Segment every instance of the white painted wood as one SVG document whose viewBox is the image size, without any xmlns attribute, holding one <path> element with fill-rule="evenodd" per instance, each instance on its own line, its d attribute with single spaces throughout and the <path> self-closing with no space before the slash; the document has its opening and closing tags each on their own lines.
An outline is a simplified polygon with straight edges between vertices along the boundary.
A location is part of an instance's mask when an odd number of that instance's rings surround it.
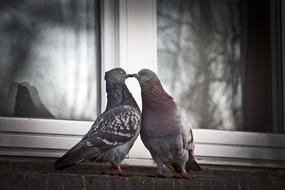
<svg viewBox="0 0 285 190">
<path fill-rule="evenodd" d="M 196 143 L 196 156 L 208 157 L 225 158 L 247 159 L 270 160 L 276 160 L 285 161 L 285 148 L 260 147 L 236 145 L 216 144 L 210 144 Z M 68 150 L 78 142 L 82 137 L 66 136 L 52 136 L 42 135 L 20 134 L 0 134 L 0 147 L 6 147 L 17 148 L 19 153 L 19 148 L 28 149 L 37 149 L 42 151 L 40 152 L 55 150 L 55 152 L 58 150 Z M 135 150 L 141 154 L 133 154 L 135 153 L 129 155 L 130 158 L 146 158 L 150 159 L 150 154 L 138 149 L 138 146 Z M 1 152 L 2 155 L 6 152 Z M 64 151 L 60 153 L 64 154 Z"/>
<path fill-rule="evenodd" d="M 157 62 L 156 29 L 156 1 L 150 0 L 119 0 L 119 48 L 120 66 L 125 69 L 129 73 L 136 73 L 140 70 L 144 68 L 151 69 L 155 71 L 157 70 Z M 141 103 L 140 88 L 138 82 L 134 79 L 127 79 L 126 83 L 135 98 L 141 107 Z"/>
<path fill-rule="evenodd" d="M 11 147 L 7 148 L 2 148 L 1 146 L 0 151 L 1 155 L 5 155 L 20 156 L 25 156 L 42 157 L 55 157 L 57 158 L 63 155 L 66 151 L 67 150 L 56 150 L 42 149 L 24 148 L 15 148 Z"/>
<path fill-rule="evenodd" d="M 285 168 L 285 162 L 283 161 L 267 160 L 251 159 L 247 159 L 241 158 L 243 159 L 230 158 L 212 157 L 198 157 L 198 163 L 203 164 L 217 165 L 236 166 L 242 166 L 257 167 L 284 168 Z"/>
<path fill-rule="evenodd" d="M 101 60 L 102 58 L 102 64 L 103 72 L 111 69 L 117 66 L 118 66 L 117 44 L 118 39 L 116 39 L 117 34 L 116 33 L 116 14 L 115 0 L 103 0 L 105 1 L 101 1 L 101 49 L 102 55 Z"/>
<path fill-rule="evenodd" d="M 275 135 L 257 134 L 253 133 L 239 132 L 233 133 L 229 131 L 215 131 L 214 133 L 215 137 L 213 139 L 213 131 L 200 129 L 198 130 L 194 130 L 194 139 L 200 139 L 195 141 L 196 146 L 195 149 L 195 154 L 198 156 L 202 156 L 232 158 L 260 159 L 282 160 L 285 161 L 285 156 L 284 135 Z M 136 148 L 133 148 L 130 154 L 130 158 L 151 158 L 150 154 L 145 148 L 142 143 L 140 139 L 136 143 Z"/>
<path fill-rule="evenodd" d="M 256 160 L 236 159 L 220 158 L 208 157 L 198 157 L 196 161 L 200 164 L 222 165 L 231 166 L 240 166 L 259 167 L 279 168 L 285 168 L 285 163 L 280 161 L 264 160 Z M 142 166 L 157 167 L 153 160 L 149 159 L 147 159 L 127 158 L 121 163 L 125 165 L 138 166 Z"/>
<path fill-rule="evenodd" d="M 59 149 L 66 150 L 70 148 L 80 140 L 83 135 L 87 132 L 92 124 L 92 122 L 72 121 L 57 120 L 37 119 L 13 118 L 0 118 L 0 125 L 0 147 L 7 147 L 18 148 L 15 152 L 10 151 L 9 154 L 30 155 L 37 156 L 50 155 L 59 156 L 59 153 L 53 154 L 52 152 Z M 275 160 L 281 160 L 285 161 L 285 140 L 284 135 L 276 134 L 254 133 L 230 131 L 207 130 L 201 129 L 194 129 L 194 136 L 196 144 L 196 155 L 206 157 L 229 158 Z M 139 137 L 129 155 L 130 158 L 137 158 L 150 159 L 151 157 Z M 30 153 L 25 149 L 33 148 L 33 151 Z M 7 154 L 7 150 L 3 152 L 0 149 L 0 154 Z M 23 147 L 23 151 L 18 149 Z"/>
<path fill-rule="evenodd" d="M 234 158 L 261 159 L 274 160 L 285 160 L 285 148 L 260 147 L 246 146 L 236 146 L 221 144 L 208 144 L 196 143 L 196 155 L 200 156 L 219 157 Z M 50 136 L 42 135 L 20 134 L 0 134 L 0 146 L 3 147 L 28 148 L 47 149 L 61 149 L 66 150 L 70 148 L 78 142 L 82 137 L 66 136 Z M 146 155 L 145 152 L 141 152 L 141 154 L 130 154 L 130 158 L 151 158 L 149 154 Z"/>
<path fill-rule="evenodd" d="M 196 156 L 202 156 L 232 158 L 260 159 L 283 160 L 285 161 L 285 157 L 284 136 L 282 135 L 250 133 L 244 132 L 218 131 L 205 130 L 200 129 L 194 131 L 194 137 L 196 139 Z M 61 150 L 66 150 L 70 148 L 80 140 L 85 133 L 82 130 L 84 130 L 88 131 L 90 122 L 76 122 L 83 124 L 79 129 L 81 130 L 75 130 L 68 133 L 71 135 L 62 135 L 63 131 L 68 129 L 71 125 L 67 126 L 63 125 L 62 121 L 56 121 L 61 124 L 57 126 L 55 121 L 50 122 L 46 121 L 43 125 L 47 125 L 46 123 L 52 123 L 59 128 L 55 131 L 52 131 L 39 127 L 35 134 L 31 129 L 35 129 L 36 125 L 44 122 L 36 120 L 32 122 L 34 126 L 29 129 L 28 125 L 23 127 L 28 130 L 23 134 L 18 131 L 15 125 L 13 130 L 3 129 L 0 124 L 1 131 L 0 136 L 0 147 L 31 148 L 54 150 L 63 149 Z M 130 158 L 151 158 L 149 153 L 144 146 L 139 137 L 136 144 L 130 152 Z M 25 121 L 25 119 L 16 119 L 18 124 L 20 120 Z M 28 133 L 27 131 L 31 131 L 34 133 Z M 76 125 L 72 126 L 75 128 Z"/>
<path fill-rule="evenodd" d="M 60 120 L 40 119 L 18 118 L 10 118 L 0 117 L 0 132 L 4 132 L 12 134 L 15 133 L 25 133 L 28 135 L 36 134 L 47 135 L 53 134 L 58 135 L 83 136 L 89 130 L 93 123 L 88 121 L 80 121 Z M 212 130 L 200 129 L 194 129 L 194 137 L 196 144 L 213 144 L 224 145 L 241 146 L 258 147 L 281 148 L 285 148 L 285 140 L 284 135 L 280 134 L 254 133 L 247 132 L 229 131 Z M 147 156 L 146 151 L 141 151 L 145 148 L 141 142 L 140 138 L 138 138 L 137 143 L 138 144 L 137 149 L 133 151 L 131 155 L 139 155 L 139 157 Z"/>
<path fill-rule="evenodd" d="M 105 82 L 104 77 L 105 72 L 109 70 L 119 66 L 118 59 L 119 61 L 118 46 L 118 36 L 117 38 L 118 32 L 118 19 L 116 19 L 118 16 L 118 12 L 115 10 L 117 9 L 116 5 L 115 0 L 101 0 L 101 55 L 101 110 L 104 110 L 106 106 L 107 102 L 106 101 Z"/>
<path fill-rule="evenodd" d="M 19 133 L 26 133 L 31 134 L 35 133 L 40 134 L 71 135 L 77 136 L 81 136 L 85 135 L 92 126 L 93 122 L 87 121 L 56 120 L 47 119 L 13 118 L 0 117 L 0 132 Z M 194 129 L 194 138 L 196 143 L 211 144 L 220 144 L 238 146 L 236 145 L 243 146 L 264 147 L 281 148 L 285 148 L 285 135 L 280 134 L 257 133 L 233 131 L 209 130 L 205 129 Z M 138 137 L 138 154 L 141 154 L 146 151 L 141 151 L 144 147 L 141 141 Z"/>
<path fill-rule="evenodd" d="M 82 137 L 66 136 L 50 136 L 42 135 L 22 134 L 1 134 L 0 132 L 0 147 L 9 147 L 24 148 L 28 148 L 49 149 L 61 149 L 65 150 L 69 149 L 82 139 L 80 138 Z"/>
<path fill-rule="evenodd" d="M 28 133 L 53 134 L 70 135 L 83 135 L 87 133 L 87 132 L 91 127 L 93 123 L 93 122 L 87 121 L 83 121 L 61 120 L 48 119 L 26 118 L 16 118 L 0 117 L 0 132 L 7 132 Z"/>
<path fill-rule="evenodd" d="M 200 156 L 207 156 L 235 158 L 267 159 L 271 159 L 272 155 L 275 158 L 280 157 L 281 160 L 284 160 L 285 140 L 285 135 L 277 134 L 255 133 L 244 132 L 230 131 L 210 130 L 202 129 L 195 129 L 193 130 L 196 147 L 195 153 Z M 151 157 L 148 151 L 144 146 L 140 138 L 136 142 L 135 147 L 130 152 L 129 156 L 132 158 L 151 158 Z"/>
<path fill-rule="evenodd" d="M 157 65 L 156 24 L 156 1 L 152 0 L 119 0 L 119 47 L 120 66 L 125 69 L 129 73 L 136 73 L 143 68 L 147 68 L 152 70 L 157 71 Z M 132 78 L 133 79 L 127 79 L 126 83 L 137 102 L 141 109 L 141 94 L 140 87 L 136 79 Z M 136 156 L 141 157 L 149 157 L 149 154 L 139 138 L 135 143 L 134 146 L 129 153 L 130 157 Z"/>
<path fill-rule="evenodd" d="M 156 27 L 156 1 L 150 0 L 121 0 L 119 7 L 120 8 L 119 13 L 120 17 L 119 21 L 120 25 L 119 28 L 120 46 L 120 66 L 124 67 L 129 72 L 138 72 L 140 69 L 147 68 L 157 71 L 157 62 Z"/>
<path fill-rule="evenodd" d="M 285 149 L 283 148 L 267 148 L 261 147 L 239 146 L 222 145 L 208 144 L 199 144 L 197 143 L 195 147 L 195 154 L 198 156 L 220 157 L 231 158 L 242 158 L 247 159 L 276 160 L 281 160 L 285 161 Z"/>
<path fill-rule="evenodd" d="M 285 135 L 281 134 L 258 133 L 249 132 L 233 131 L 212 130 L 202 129 L 194 129 L 194 139 L 196 143 L 218 144 L 233 145 L 247 146 L 262 147 L 280 147 L 285 148 Z"/>
</svg>

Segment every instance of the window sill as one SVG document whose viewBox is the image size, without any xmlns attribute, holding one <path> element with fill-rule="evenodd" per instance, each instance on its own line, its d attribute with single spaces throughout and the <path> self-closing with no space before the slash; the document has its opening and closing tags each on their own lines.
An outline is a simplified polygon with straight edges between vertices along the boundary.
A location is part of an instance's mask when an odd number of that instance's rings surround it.
<svg viewBox="0 0 285 190">
<path fill-rule="evenodd" d="M 63 189 L 139 189 L 186 189 L 190 188 L 197 189 L 243 189 L 247 190 L 252 189 L 283 189 L 285 184 L 284 180 L 285 176 L 285 169 L 276 169 L 252 167 L 207 165 L 202 165 L 203 170 L 199 172 L 191 172 L 189 180 L 174 177 L 162 178 L 154 178 L 155 167 L 131 166 L 123 165 L 123 169 L 128 175 L 124 177 L 116 175 L 116 170 L 110 168 L 109 164 L 103 164 L 85 163 L 78 166 L 61 171 L 54 171 L 53 166 L 55 159 L 53 158 L 25 157 L 0 156 L 0 174 L 1 180 L 0 185 L 0 189 Z"/>
<path fill-rule="evenodd" d="M 279 168 L 285 168 L 285 134 L 276 134 L 256 133 L 232 131 L 225 131 L 201 129 L 194 129 L 195 149 L 195 154 L 198 158 L 198 162 L 203 164 L 228 165 L 264 167 Z M 0 117 L 0 155 L 51 157 L 59 157 L 78 142 L 89 129 L 93 122 L 72 121 L 60 120 L 37 119 L 23 118 L 8 118 Z M 149 152 L 144 146 L 139 137 L 129 153 L 129 157 L 133 159 L 126 160 L 126 164 L 140 166 L 154 166 Z"/>
</svg>

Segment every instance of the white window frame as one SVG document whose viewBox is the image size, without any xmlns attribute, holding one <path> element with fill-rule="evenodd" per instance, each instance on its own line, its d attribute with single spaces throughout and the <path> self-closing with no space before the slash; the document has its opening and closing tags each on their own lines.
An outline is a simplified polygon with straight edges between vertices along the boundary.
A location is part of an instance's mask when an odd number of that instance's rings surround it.
<svg viewBox="0 0 285 190">
<path fill-rule="evenodd" d="M 252 166 L 285 167 L 285 134 L 256 133 L 252 132 L 230 131 L 199 129 L 194 129 L 194 138 L 196 146 L 196 155 L 200 163 L 213 164 L 240 165 Z M 156 6 L 156 0 L 121 0 L 119 8 L 120 12 L 119 18 L 120 60 L 121 65 L 129 71 L 137 71 L 143 68 L 148 68 L 157 71 L 157 45 Z M 131 159 L 142 159 L 141 164 L 146 164 L 145 159 L 151 159 L 150 155 L 143 145 L 139 138 L 135 144 L 129 155 Z M 134 95 L 140 104 L 140 89 L 134 91 Z M 132 84 L 131 89 L 135 89 L 138 84 Z M 283 10 L 285 8 L 283 4 Z M 283 46 L 285 45 L 283 40 Z"/>
<path fill-rule="evenodd" d="M 5 117 L 0 117 L 0 155 L 38 156 L 51 157 L 58 157 L 60 156 L 80 140 L 85 133 L 89 130 L 93 123 L 89 121 L 81 121 L 65 120 L 49 119 L 27 118 Z M 113 68 L 119 66 L 117 59 L 118 54 L 117 49 L 118 39 L 116 35 L 118 34 L 116 17 L 115 0 L 100 0 L 100 7 L 101 39 L 101 73 L 100 77 L 101 83 L 101 109 L 105 107 L 106 103 L 106 98 L 104 78 L 104 72 Z"/>
<path fill-rule="evenodd" d="M 101 0 L 101 50 L 102 64 L 101 71 L 102 99 L 101 103 L 104 110 L 106 103 L 105 84 L 103 78 L 104 72 L 115 67 L 121 67 L 130 73 L 137 72 L 143 68 L 147 68 L 157 71 L 156 20 L 156 0 L 122 0 L 118 1 L 114 0 Z M 199 163 L 211 164 L 238 165 L 272 167 L 285 167 L 285 134 L 279 134 L 257 133 L 249 132 L 227 131 L 200 129 L 194 129 L 194 137 L 196 144 L 196 155 Z M 59 157 L 80 140 L 85 133 L 86 133 L 94 122 L 64 120 L 25 118 L 14 118 L 0 117 L 0 155 L 42 156 L 43 157 Z M 150 156 L 139 137 L 124 163 L 134 165 L 154 165 Z M 140 106 L 141 105 L 140 88 L 135 79 L 128 79 L 127 84 Z M 282 43 L 285 48 L 285 27 L 283 30 L 283 34 Z M 285 3 L 281 5 L 285 11 Z M 285 59 L 282 64 L 285 66 Z M 284 47 L 283 56 L 285 54 Z"/>
</svg>

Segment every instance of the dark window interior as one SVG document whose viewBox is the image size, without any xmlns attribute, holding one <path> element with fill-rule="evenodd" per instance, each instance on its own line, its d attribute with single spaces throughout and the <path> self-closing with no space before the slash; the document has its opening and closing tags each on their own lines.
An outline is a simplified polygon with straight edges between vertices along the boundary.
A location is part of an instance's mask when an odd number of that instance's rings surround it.
<svg viewBox="0 0 285 190">
<path fill-rule="evenodd" d="M 205 0 L 201 1 L 195 0 L 180 0 L 176 1 L 166 0 L 157 0 L 158 68 L 159 75 L 166 89 L 191 116 L 194 127 L 198 128 L 258 132 L 283 133 L 283 89 L 281 49 L 281 1 L 277 0 Z"/>
</svg>

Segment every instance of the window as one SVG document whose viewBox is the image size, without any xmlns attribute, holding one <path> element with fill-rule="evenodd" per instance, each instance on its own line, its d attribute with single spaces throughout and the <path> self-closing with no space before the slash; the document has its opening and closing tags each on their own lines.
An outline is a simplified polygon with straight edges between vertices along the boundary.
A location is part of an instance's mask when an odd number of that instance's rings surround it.
<svg viewBox="0 0 285 190">
<path fill-rule="evenodd" d="M 57 0 L 38 2 L 31 0 L 16 3 L 5 1 L 1 3 L 1 21 L 0 25 L 1 31 L 0 36 L 1 44 L 1 48 L 0 83 L 1 88 L 0 95 L 0 116 L 17 117 L 47 118 L 75 120 L 95 120 L 99 107 L 98 103 L 100 92 L 100 87 L 98 82 L 100 78 L 99 73 L 99 23 L 96 15 L 99 15 L 97 1 L 61 1 Z"/>
<path fill-rule="evenodd" d="M 0 148 L 1 154 L 31 155 L 44 156 L 56 156 L 60 155 L 78 141 L 81 137 L 90 127 L 100 111 L 101 101 L 100 30 L 99 22 L 100 18 L 99 0 L 87 0 L 79 1 L 67 0 L 63 1 L 55 0 L 39 2 L 32 0 L 18 2 L 2 1 L 0 5 L 1 14 L 0 25 L 0 44 L 1 48 L 0 69 Z"/>
<path fill-rule="evenodd" d="M 283 82 L 281 69 L 282 63 L 280 56 L 281 46 L 280 42 L 281 18 L 280 1 L 255 1 L 251 0 L 217 1 L 188 1 L 155 0 L 142 2 L 134 1 L 124 1 L 119 9 L 127 15 L 120 15 L 120 43 L 124 45 L 120 54 L 122 62 L 134 70 L 149 68 L 157 71 L 167 91 L 191 114 L 193 123 L 195 127 L 194 134 L 196 145 L 196 153 L 201 163 L 230 164 L 237 165 L 284 166 L 285 154 L 283 127 Z M 150 156 L 147 151 L 143 151 L 143 144 L 137 140 L 136 147 L 131 150 L 130 156 L 136 158 L 149 158 Z"/>
<path fill-rule="evenodd" d="M 278 25 L 271 25 L 279 20 L 271 13 L 277 11 L 271 8 L 272 2 L 268 0 L 259 1 L 251 0 L 184 1 L 158 0 L 157 5 L 158 72 L 168 90 L 190 114 L 195 128 L 229 130 L 258 132 L 281 133 L 285 130 L 277 116 L 283 112 L 282 102 L 276 102 L 273 98 L 273 90 L 279 88 L 277 83 L 280 70 L 275 70 L 282 65 L 281 59 L 274 59 L 271 49 L 275 45 L 273 36 L 279 35 L 275 31 L 279 30 Z"/>
<path fill-rule="evenodd" d="M 116 38 L 117 24 L 115 14 L 115 1 L 111 0 L 100 1 L 96 0 L 77 1 L 69 0 L 61 1 L 57 0 L 37 2 L 30 0 L 18 3 L 4 1 L 0 3 L 1 14 L 0 31 L 1 48 L 0 81 L 0 155 L 15 155 L 59 157 L 80 140 L 85 133 L 89 130 L 98 114 L 101 113 L 101 108 L 105 108 L 105 83 L 102 73 L 119 65 L 116 60 L 117 54 L 117 45 Z"/>
<path fill-rule="evenodd" d="M 285 166 L 285 139 L 283 133 L 283 60 L 281 52 L 283 46 L 280 39 L 284 40 L 284 23 L 283 9 L 285 4 L 278 0 L 270 1 L 240 0 L 202 1 L 139 0 L 65 1 L 47 1 L 45 5 L 38 3 L 29 4 L 30 0 L 18 4 L 8 3 L 1 3 L 1 9 L 17 9 L 2 16 L 0 20 L 1 46 L 9 47 L 0 59 L 2 63 L 13 63 L 19 66 L 18 62 L 9 57 L 12 45 L 19 43 L 20 47 L 12 48 L 29 51 L 25 55 L 31 56 L 16 58 L 27 62 L 27 69 L 9 70 L 8 64 L 1 64 L 0 77 L 0 85 L 6 86 L 0 93 L 1 103 L 10 107 L 0 107 L 0 154 L 58 157 L 77 142 L 89 129 L 101 108 L 105 108 L 105 90 L 103 76 L 105 71 L 118 66 L 125 68 L 130 74 L 147 67 L 157 72 L 167 90 L 191 115 L 195 125 L 194 134 L 196 145 L 196 154 L 201 163 L 273 166 Z M 12 19 L 11 14 L 28 13 L 31 9 L 35 11 L 16 19 L 24 20 L 32 40 L 12 34 L 14 38 L 5 38 L 12 32 L 5 32 L 5 19 Z M 139 137 L 126 160 L 130 164 L 151 164 L 150 156 Z M 128 79 L 127 84 L 140 105 L 140 86 L 135 79 Z M 31 102 L 31 109 L 20 109 L 20 114 L 26 114 L 31 110 L 37 110 L 28 115 L 15 114 L 15 102 Z M 42 15 L 51 15 L 56 23 Z M 5 80 L 7 76 L 13 76 L 13 81 Z M 37 15 L 32 22 L 28 21 L 32 15 Z M 207 8 L 206 15 L 200 11 Z M 16 27 L 24 27 L 16 22 Z M 18 95 L 18 91 L 22 91 L 22 96 Z M 19 42 L 13 39 L 25 40 Z M 16 110 L 22 107 L 20 103 Z M 194 86 L 197 90 L 192 93 Z M 195 25 L 195 32 L 191 25 Z M 75 89 L 75 93 L 68 93 Z M 25 42 L 29 48 L 25 48 Z"/>
</svg>

